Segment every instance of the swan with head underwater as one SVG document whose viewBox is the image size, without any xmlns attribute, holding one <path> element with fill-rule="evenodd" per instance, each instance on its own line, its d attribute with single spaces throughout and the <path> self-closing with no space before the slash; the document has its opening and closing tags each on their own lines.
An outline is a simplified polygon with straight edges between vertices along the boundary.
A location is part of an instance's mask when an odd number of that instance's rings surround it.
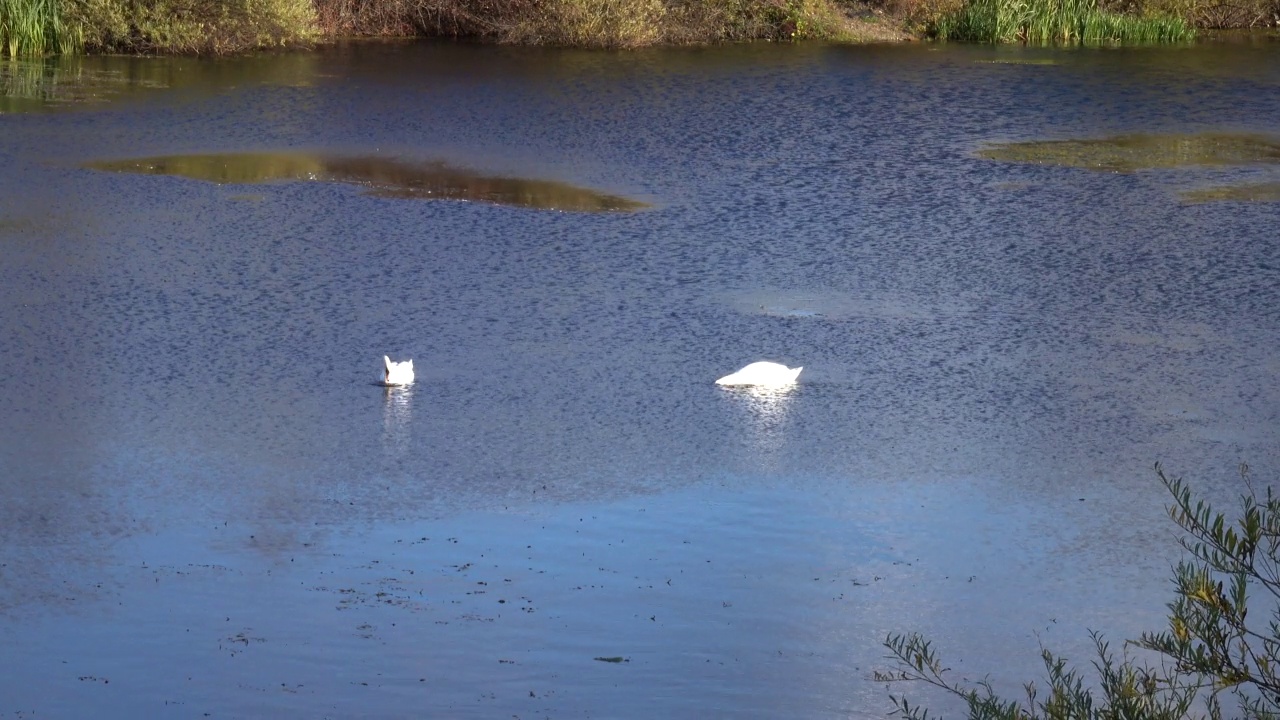
<svg viewBox="0 0 1280 720">
<path fill-rule="evenodd" d="M 729 386 L 749 386 L 771 388 L 777 388 L 789 386 L 795 383 L 803 367 L 789 368 L 782 364 L 765 361 L 752 363 L 735 372 L 716 380 L 716 385 Z"/>
<path fill-rule="evenodd" d="M 390 360 L 389 357 L 384 355 L 384 372 L 383 385 L 390 386 L 400 386 L 412 384 L 414 380 L 414 372 L 412 359 L 402 362 L 395 362 Z"/>
</svg>

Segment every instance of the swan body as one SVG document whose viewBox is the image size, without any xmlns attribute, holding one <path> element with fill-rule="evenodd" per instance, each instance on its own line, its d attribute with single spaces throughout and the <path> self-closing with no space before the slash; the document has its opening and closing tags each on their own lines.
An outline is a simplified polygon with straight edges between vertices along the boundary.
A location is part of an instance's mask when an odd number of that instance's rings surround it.
<svg viewBox="0 0 1280 720">
<path fill-rule="evenodd" d="M 383 384 L 390 386 L 407 385 L 413 383 L 414 379 L 414 373 L 412 359 L 402 362 L 394 362 L 384 355 L 384 364 L 385 368 L 384 375 Z"/>
<path fill-rule="evenodd" d="M 727 386 L 752 386 L 779 387 L 793 384 L 804 367 L 789 368 L 782 364 L 771 362 L 754 362 L 731 374 L 716 380 L 716 384 Z"/>
</svg>

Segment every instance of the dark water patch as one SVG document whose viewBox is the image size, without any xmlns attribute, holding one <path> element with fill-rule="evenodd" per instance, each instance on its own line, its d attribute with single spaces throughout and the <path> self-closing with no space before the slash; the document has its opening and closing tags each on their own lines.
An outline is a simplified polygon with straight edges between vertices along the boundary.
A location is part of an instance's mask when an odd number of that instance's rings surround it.
<svg viewBox="0 0 1280 720">
<path fill-rule="evenodd" d="M 496 204 L 580 212 L 626 212 L 648 207 L 644 203 L 555 181 L 484 175 L 438 162 L 416 163 L 374 156 L 352 157 L 304 153 L 231 153 L 164 156 L 136 159 L 90 162 L 87 167 L 104 171 L 179 176 L 222 184 L 247 184 L 278 181 L 310 181 L 347 183 L 366 187 L 370 195 L 389 198 L 467 200 Z"/>
<path fill-rule="evenodd" d="M 1280 202 L 1280 181 L 1213 187 L 1187 191 L 1180 194 L 1183 200 L 1190 203 L 1199 203 L 1225 201 L 1234 202 Z"/>
<path fill-rule="evenodd" d="M 1115 172 L 1202 165 L 1233 165 L 1280 162 L 1280 139 L 1266 135 L 1213 133 L 1197 134 L 1149 134 L 1135 133 L 1096 139 L 1061 140 L 1002 143 L 991 144 L 977 151 L 980 157 L 1006 162 L 1029 163 Z"/>
</svg>

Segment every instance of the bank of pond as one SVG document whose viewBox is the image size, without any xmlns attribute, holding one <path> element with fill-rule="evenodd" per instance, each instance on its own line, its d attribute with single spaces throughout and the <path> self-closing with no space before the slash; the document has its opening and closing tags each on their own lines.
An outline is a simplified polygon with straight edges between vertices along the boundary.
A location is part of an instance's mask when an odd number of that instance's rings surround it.
<svg viewBox="0 0 1280 720">
<path fill-rule="evenodd" d="M 842 42 L 887 42 L 933 39 L 967 42 L 1051 45 L 1121 45 L 1190 42 L 1201 28 L 1268 28 L 1280 22 L 1280 0 L 1248 0 L 1228 6 L 1219 0 L 718 0 L 414 0 L 231 0 L 215 3 L 198 0 L 4 0 L 0 2 L 0 48 L 9 57 L 104 52 L 218 55 L 266 48 L 310 45 L 355 37 L 454 37 L 501 43 L 603 48 L 630 48 L 657 45 L 691 45 L 754 40 L 790 41 L 812 39 Z"/>
</svg>

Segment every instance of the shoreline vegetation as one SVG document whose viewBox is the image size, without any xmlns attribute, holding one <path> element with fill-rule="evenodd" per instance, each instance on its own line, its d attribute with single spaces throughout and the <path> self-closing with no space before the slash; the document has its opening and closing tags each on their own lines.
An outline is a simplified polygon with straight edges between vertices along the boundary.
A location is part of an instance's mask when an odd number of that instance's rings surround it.
<svg viewBox="0 0 1280 720">
<path fill-rule="evenodd" d="M 1189 42 L 1197 29 L 1274 27 L 1280 24 L 1280 0 L 1165 0 L 0 0 L 0 53 L 5 57 L 37 57 L 55 54 L 108 53 L 218 55 L 273 48 L 307 46 L 349 38 L 452 37 L 499 43 L 623 49 L 657 45 L 696 45 L 754 40 L 792 41 L 810 39 L 844 42 L 892 42 L 919 39 L 1043 45 L 1116 45 Z"/>
</svg>

